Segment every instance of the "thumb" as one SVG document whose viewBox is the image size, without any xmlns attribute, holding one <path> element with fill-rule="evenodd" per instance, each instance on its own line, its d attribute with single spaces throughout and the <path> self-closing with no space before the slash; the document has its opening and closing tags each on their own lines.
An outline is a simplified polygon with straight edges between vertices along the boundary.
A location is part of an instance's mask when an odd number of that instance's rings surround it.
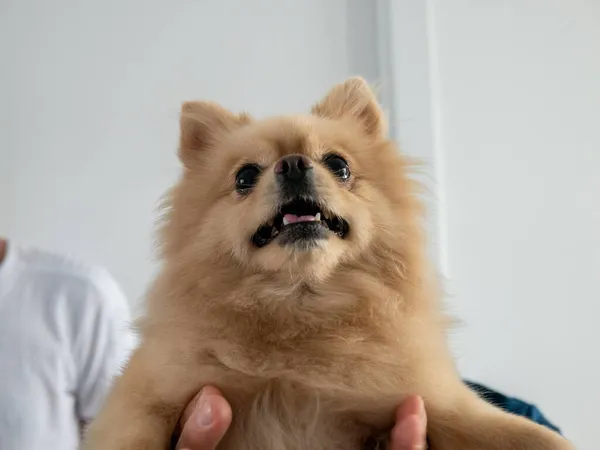
<svg viewBox="0 0 600 450">
<path fill-rule="evenodd" d="M 396 424 L 391 433 L 391 450 L 418 450 L 427 448 L 426 439 L 427 419 L 423 401 L 421 397 L 413 395 L 408 397 L 397 410 Z"/>
<path fill-rule="evenodd" d="M 184 415 L 183 427 L 179 441 L 176 447 L 177 450 L 215 450 L 231 423 L 232 417 L 231 407 L 217 389 L 211 387 L 207 387 L 202 390 L 200 394 L 189 406 Z"/>
</svg>

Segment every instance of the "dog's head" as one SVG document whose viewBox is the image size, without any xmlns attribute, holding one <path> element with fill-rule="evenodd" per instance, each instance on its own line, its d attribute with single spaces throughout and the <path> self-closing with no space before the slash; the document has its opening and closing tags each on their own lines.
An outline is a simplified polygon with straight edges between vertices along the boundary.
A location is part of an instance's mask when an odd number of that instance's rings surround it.
<svg viewBox="0 0 600 450">
<path fill-rule="evenodd" d="M 397 244 L 407 223 L 410 195 L 404 160 L 386 138 L 384 118 L 372 91 L 362 79 L 353 78 L 333 88 L 325 98 L 313 107 L 312 114 L 304 116 L 287 116 L 255 120 L 245 114 L 235 114 L 213 103 L 190 102 L 183 105 L 181 120 L 180 156 L 185 168 L 183 178 L 171 195 L 171 212 L 165 236 L 165 252 L 193 251 L 199 258 L 230 259 L 235 266 L 255 272 L 282 272 L 290 276 L 323 278 L 340 264 L 352 263 L 366 253 L 383 252 Z"/>
</svg>

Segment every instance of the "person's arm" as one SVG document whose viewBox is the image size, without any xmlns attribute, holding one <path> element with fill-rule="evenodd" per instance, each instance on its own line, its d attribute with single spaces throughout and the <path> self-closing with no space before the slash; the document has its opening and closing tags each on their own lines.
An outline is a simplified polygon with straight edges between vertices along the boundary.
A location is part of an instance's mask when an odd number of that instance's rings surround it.
<svg viewBox="0 0 600 450">
<path fill-rule="evenodd" d="M 483 399 L 492 404 L 508 412 L 527 418 L 556 432 L 561 434 L 561 430 L 555 425 L 548 420 L 536 406 L 514 397 L 510 397 L 481 384 L 469 381 L 464 382 Z"/>
<path fill-rule="evenodd" d="M 175 450 L 215 450 L 231 423 L 232 417 L 231 407 L 216 388 L 206 386 L 187 407 L 180 421 L 181 435 L 177 434 L 174 444 Z M 396 423 L 391 433 L 391 445 L 390 450 L 417 450 L 426 448 L 426 415 L 422 399 L 417 396 L 409 396 L 397 410 Z"/>
<path fill-rule="evenodd" d="M 74 345 L 74 360 L 77 372 L 76 401 L 76 412 L 83 429 L 87 423 L 94 419 L 102 406 L 109 390 L 114 376 L 118 374 L 132 351 L 135 344 L 134 336 L 130 329 L 130 312 L 124 295 L 114 280 L 107 274 L 102 274 L 90 280 L 77 311 L 79 317 L 73 318 L 78 321 L 76 339 Z"/>
</svg>

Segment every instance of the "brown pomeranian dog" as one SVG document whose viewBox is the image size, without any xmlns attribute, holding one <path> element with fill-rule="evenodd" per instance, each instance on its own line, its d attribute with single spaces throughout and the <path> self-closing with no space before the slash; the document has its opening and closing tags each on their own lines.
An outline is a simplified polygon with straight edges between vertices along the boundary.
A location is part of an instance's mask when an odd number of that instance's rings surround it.
<svg viewBox="0 0 600 450">
<path fill-rule="evenodd" d="M 218 448 L 224 450 L 359 450 L 378 437 L 377 448 L 385 448 L 396 408 L 408 394 L 421 394 L 426 405 L 430 446 L 435 450 L 571 450 L 570 443 L 546 428 L 488 405 L 462 383 L 446 343 L 447 320 L 441 310 L 436 278 L 427 262 L 420 204 L 415 183 L 409 178 L 409 162 L 386 137 L 385 122 L 373 92 L 361 78 L 353 78 L 335 87 L 308 114 L 256 120 L 245 114 L 235 114 L 211 102 L 190 102 L 183 105 L 179 154 L 184 166 L 183 176 L 168 198 L 168 211 L 162 231 L 163 268 L 149 294 L 146 314 L 140 324 L 142 343 L 116 384 L 101 414 L 89 429 L 84 450 L 165 450 L 184 407 L 204 385 L 218 386 L 233 408 L 233 423 Z"/>
</svg>

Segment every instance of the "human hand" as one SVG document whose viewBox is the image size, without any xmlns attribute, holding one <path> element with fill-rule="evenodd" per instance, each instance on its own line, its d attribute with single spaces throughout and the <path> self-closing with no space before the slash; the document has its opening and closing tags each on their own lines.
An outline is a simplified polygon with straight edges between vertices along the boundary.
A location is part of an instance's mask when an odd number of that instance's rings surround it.
<svg viewBox="0 0 600 450">
<path fill-rule="evenodd" d="M 422 398 L 416 395 L 413 395 L 406 398 L 396 411 L 396 422 L 391 432 L 391 441 L 390 450 L 423 450 L 427 448 L 426 439 L 427 418 Z"/>
<path fill-rule="evenodd" d="M 210 386 L 203 388 L 187 406 L 180 420 L 181 435 L 175 449 L 178 450 L 215 450 L 231 423 L 232 417 L 231 407 L 224 398 L 219 390 Z"/>
<path fill-rule="evenodd" d="M 204 388 L 188 405 L 180 421 L 182 432 L 175 450 L 215 450 L 231 423 L 232 417 L 231 408 L 218 389 L 209 386 Z M 418 450 L 426 448 L 426 416 L 423 401 L 420 397 L 415 395 L 407 398 L 397 410 L 396 415 L 396 422 L 391 432 L 391 441 L 390 450 Z"/>
</svg>

